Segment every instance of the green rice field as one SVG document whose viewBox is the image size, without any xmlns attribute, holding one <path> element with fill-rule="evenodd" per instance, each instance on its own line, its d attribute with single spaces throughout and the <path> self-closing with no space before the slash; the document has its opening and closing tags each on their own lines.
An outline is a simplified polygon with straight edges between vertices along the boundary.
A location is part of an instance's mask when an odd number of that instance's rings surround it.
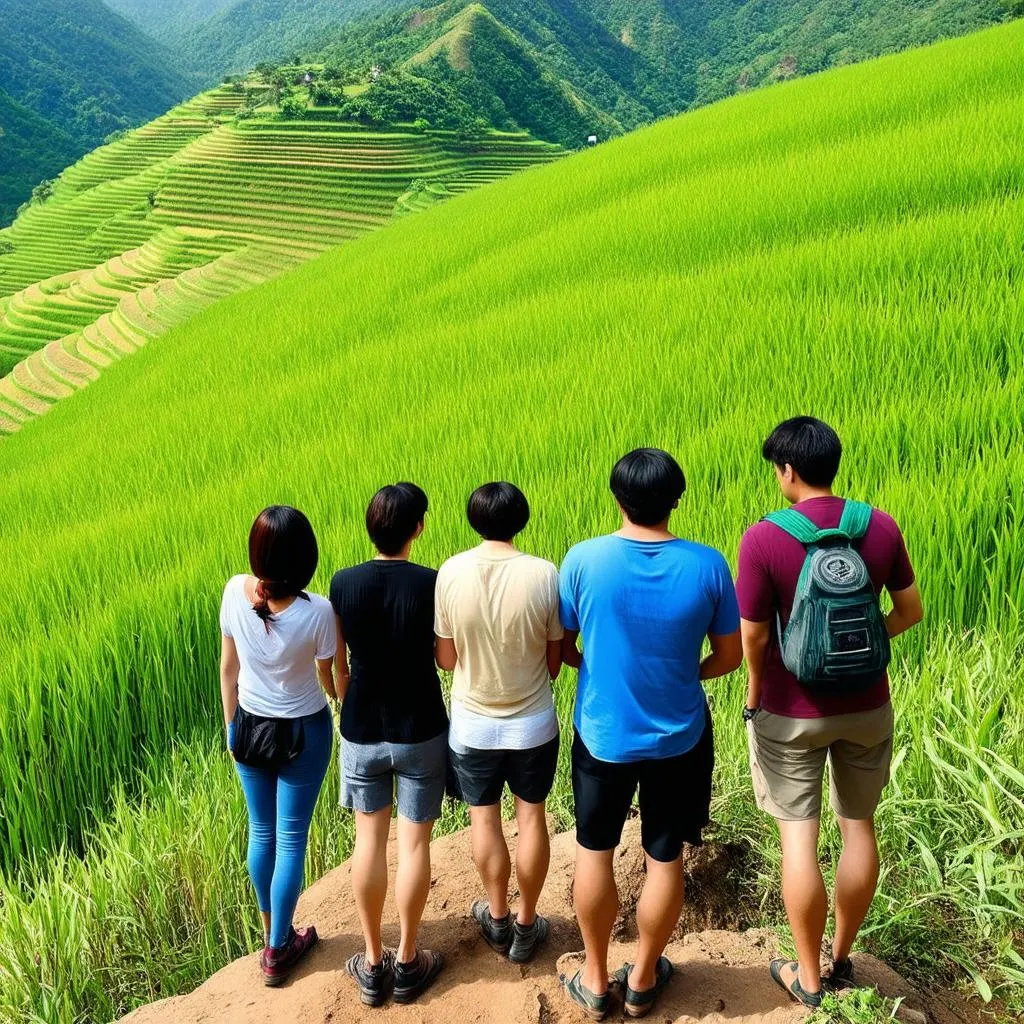
<svg viewBox="0 0 1024 1024">
<path fill-rule="evenodd" d="M 373 131 L 331 120 L 283 121 L 273 110 L 251 120 L 234 118 L 252 90 L 225 85 L 202 95 L 87 156 L 63 173 L 50 200 L 33 204 L 0 237 L 0 433 L 9 433 L 98 377 L 101 371 L 218 299 L 250 287 L 386 223 L 395 212 L 405 213 L 424 205 L 406 199 L 413 181 L 422 181 L 450 196 L 561 155 L 561 149 L 523 134 L 493 132 L 472 140 L 461 140 L 449 133 L 418 133 L 408 129 Z"/>
<path fill-rule="evenodd" d="M 926 624 L 898 642 L 892 682 L 898 718 L 893 779 L 879 813 L 885 870 L 863 943 L 909 977 L 967 991 L 1004 1023 L 1024 1015 L 1024 544 L 1024 61 L 1024 22 L 743 95 L 405 216 L 253 288 L 211 304 L 0 443 L 0 534 L 6 607 L 0 639 L 0 865 L 0 1021 L 105 1022 L 140 1002 L 187 989 L 259 940 L 244 863 L 245 807 L 223 744 L 217 673 L 217 608 L 225 578 L 246 568 L 246 533 L 257 510 L 274 501 L 297 505 L 312 519 L 323 557 L 313 588 L 324 593 L 332 570 L 370 556 L 361 514 L 380 484 L 410 478 L 427 489 L 432 509 L 413 557 L 432 565 L 474 542 L 461 510 L 472 486 L 497 477 L 518 482 L 534 507 L 522 545 L 557 562 L 574 542 L 618 525 L 606 479 L 616 457 L 641 443 L 666 447 L 680 459 L 690 484 L 673 526 L 734 556 L 742 529 L 780 501 L 759 443 L 780 418 L 807 411 L 834 423 L 846 443 L 840 486 L 889 510 L 904 528 L 925 601 Z M 749 891 L 765 923 L 782 926 L 776 837 L 754 808 L 739 711 L 745 690 L 740 675 L 710 685 L 718 746 L 714 836 L 751 845 Z M 331 773 L 314 821 L 309 878 L 341 861 L 352 840 Z M 178 165 L 168 169 L 153 217 L 173 219 L 162 231 L 211 230 L 209 217 L 235 216 L 208 202 L 192 221 Z M 566 744 L 552 807 L 560 827 L 572 827 Z M 247 146 L 249 126 L 201 133 L 192 147 Z M 555 686 L 562 723 L 568 724 L 576 678 L 566 669 Z M 838 835 L 826 829 L 822 856 L 834 863 Z M 440 828 L 463 825 L 463 812 L 449 808 Z M 314 237 L 298 220 L 294 239 Z"/>
</svg>

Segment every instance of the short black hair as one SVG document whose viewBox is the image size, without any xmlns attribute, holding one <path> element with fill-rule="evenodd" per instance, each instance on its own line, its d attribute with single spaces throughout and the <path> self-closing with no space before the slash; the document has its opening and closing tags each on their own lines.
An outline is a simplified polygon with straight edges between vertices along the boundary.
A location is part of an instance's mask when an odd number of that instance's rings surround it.
<svg viewBox="0 0 1024 1024">
<path fill-rule="evenodd" d="M 842 444 L 835 430 L 821 420 L 808 416 L 798 416 L 780 423 L 763 443 L 762 452 L 763 458 L 781 468 L 789 464 L 805 484 L 816 487 L 830 487 L 838 472 L 842 453 Z"/>
<path fill-rule="evenodd" d="M 415 533 L 417 528 L 423 521 L 428 508 L 428 497 L 421 488 L 408 481 L 382 487 L 372 498 L 366 511 L 366 527 L 373 544 L 381 554 L 393 556 L 398 554 Z"/>
<path fill-rule="evenodd" d="M 509 541 L 527 526 L 530 515 L 530 510 L 526 497 L 520 489 L 511 483 L 502 481 L 487 483 L 475 489 L 468 499 L 466 512 L 468 521 L 475 531 L 486 540 Z"/>
<path fill-rule="evenodd" d="M 316 570 L 319 556 L 317 540 L 310 522 L 302 512 L 290 506 L 274 505 L 266 508 L 257 516 L 250 530 L 248 546 L 251 571 L 257 580 L 257 599 L 253 609 L 269 630 L 273 617 L 269 607 L 269 600 L 299 597 L 308 600 L 305 590 L 311 581 Z"/>
<path fill-rule="evenodd" d="M 614 496 L 629 520 L 636 525 L 653 526 L 665 521 L 685 490 L 686 484 L 683 472 L 676 460 L 667 452 L 654 448 L 638 448 L 618 459 L 611 473 L 610 486 Z"/>
</svg>

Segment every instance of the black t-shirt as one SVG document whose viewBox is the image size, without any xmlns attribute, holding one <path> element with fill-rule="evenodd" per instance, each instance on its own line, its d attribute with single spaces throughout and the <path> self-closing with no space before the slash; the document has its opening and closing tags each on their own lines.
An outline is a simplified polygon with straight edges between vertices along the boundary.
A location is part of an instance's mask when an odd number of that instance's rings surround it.
<svg viewBox="0 0 1024 1024">
<path fill-rule="evenodd" d="M 343 738 L 354 743 L 416 743 L 432 739 L 447 729 L 448 722 L 434 659 L 434 593 L 437 571 L 405 561 L 375 559 L 335 573 L 330 588 L 330 601 L 341 622 L 345 643 L 349 650 L 351 677 L 342 708 L 341 729 Z"/>
</svg>

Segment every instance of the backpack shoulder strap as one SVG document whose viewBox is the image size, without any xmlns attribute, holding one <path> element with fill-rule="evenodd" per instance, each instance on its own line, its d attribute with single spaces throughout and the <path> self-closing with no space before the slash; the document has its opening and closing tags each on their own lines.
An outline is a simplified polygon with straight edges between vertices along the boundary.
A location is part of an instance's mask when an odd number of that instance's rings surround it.
<svg viewBox="0 0 1024 1024">
<path fill-rule="evenodd" d="M 847 499 L 845 503 L 839 526 L 840 531 L 852 540 L 858 539 L 864 536 L 869 526 L 872 512 L 872 508 L 868 503 Z"/>
<path fill-rule="evenodd" d="M 787 508 L 769 513 L 764 517 L 765 521 L 771 522 L 805 546 L 823 543 L 827 541 L 849 541 L 862 537 L 867 529 L 872 509 L 864 503 L 847 500 L 838 528 L 819 528 L 807 517 L 793 508 Z"/>
<path fill-rule="evenodd" d="M 818 541 L 821 531 L 812 521 L 801 513 L 791 508 L 785 508 L 767 514 L 764 519 L 781 529 L 804 545 L 812 544 Z"/>
</svg>

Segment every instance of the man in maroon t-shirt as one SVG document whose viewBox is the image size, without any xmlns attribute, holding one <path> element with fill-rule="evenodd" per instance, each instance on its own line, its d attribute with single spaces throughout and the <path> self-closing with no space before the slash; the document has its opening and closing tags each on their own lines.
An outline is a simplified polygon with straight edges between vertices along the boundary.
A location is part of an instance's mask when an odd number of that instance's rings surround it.
<svg viewBox="0 0 1024 1024">
<path fill-rule="evenodd" d="M 795 1000 L 814 1007 L 821 1003 L 820 951 L 828 913 L 827 896 L 817 857 L 823 777 L 826 759 L 830 766 L 830 796 L 843 838 L 843 851 L 836 873 L 832 984 L 852 983 L 851 947 L 873 899 L 880 871 L 873 816 L 888 777 L 892 750 L 893 719 L 887 675 L 852 695 L 824 694 L 804 687 L 782 664 L 775 616 L 786 627 L 806 552 L 804 545 L 773 524 L 762 520 L 748 529 L 740 543 L 737 587 L 744 652 L 748 667 L 747 723 L 752 775 L 758 806 L 778 820 L 783 852 L 783 897 L 800 962 L 772 961 L 771 975 Z M 780 424 L 764 443 L 762 456 L 773 464 L 784 498 L 821 529 L 838 527 L 845 501 L 831 491 L 842 453 L 840 439 L 828 425 L 812 417 L 798 417 Z M 866 534 L 854 544 L 866 564 L 877 593 L 887 589 L 894 608 L 885 618 L 889 636 L 895 637 L 922 620 L 921 603 L 903 537 L 893 518 L 874 508 Z"/>
</svg>

